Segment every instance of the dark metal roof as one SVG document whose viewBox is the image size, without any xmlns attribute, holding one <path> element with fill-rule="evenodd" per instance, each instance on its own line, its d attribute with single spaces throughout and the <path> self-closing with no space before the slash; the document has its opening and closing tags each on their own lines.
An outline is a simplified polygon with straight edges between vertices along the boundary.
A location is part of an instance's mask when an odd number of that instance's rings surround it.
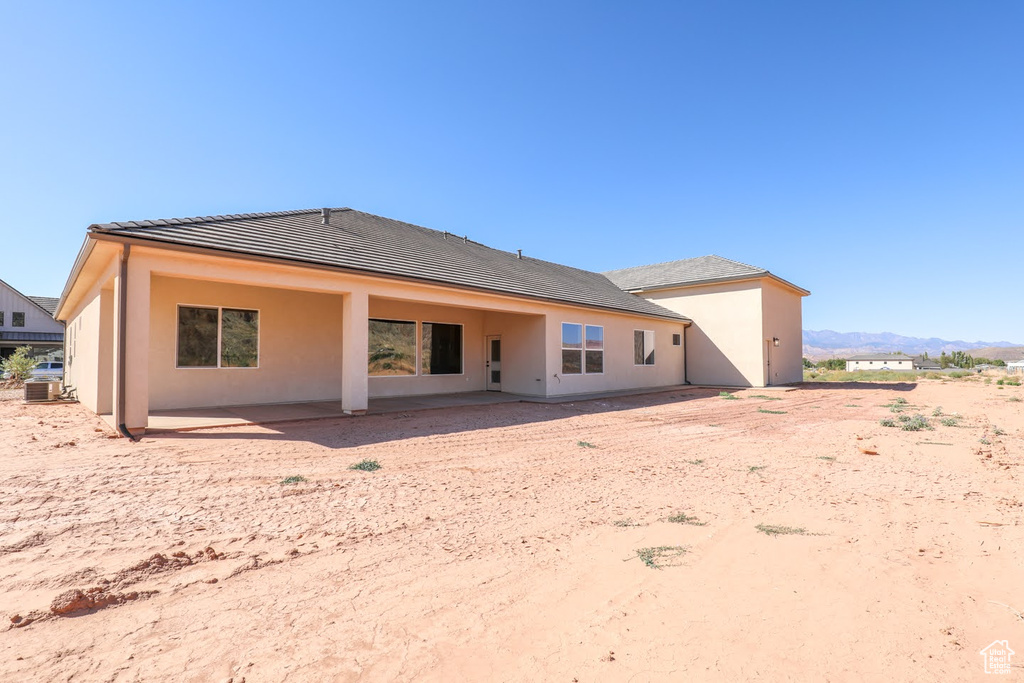
<svg viewBox="0 0 1024 683">
<path fill-rule="evenodd" d="M 38 306 L 46 311 L 52 316 L 55 312 L 59 299 L 54 297 L 42 297 L 30 295 L 26 297 Z"/>
<path fill-rule="evenodd" d="M 0 331 L 0 341 L 17 342 L 28 342 L 32 341 L 41 342 L 59 342 L 63 341 L 64 335 L 61 333 L 46 333 L 32 332 L 10 331 Z"/>
<path fill-rule="evenodd" d="M 714 255 L 699 257 L 609 271 L 602 273 L 624 290 L 635 291 L 720 282 L 758 277 L 769 276 L 801 291 L 806 291 L 773 275 L 767 270 Z"/>
<path fill-rule="evenodd" d="M 91 226 L 90 231 L 154 241 L 266 257 L 459 286 L 683 321 L 688 318 L 620 289 L 604 275 L 494 249 L 456 235 L 350 209 L 332 209 L 328 226 L 321 224 L 321 209 L 112 223 Z"/>
</svg>

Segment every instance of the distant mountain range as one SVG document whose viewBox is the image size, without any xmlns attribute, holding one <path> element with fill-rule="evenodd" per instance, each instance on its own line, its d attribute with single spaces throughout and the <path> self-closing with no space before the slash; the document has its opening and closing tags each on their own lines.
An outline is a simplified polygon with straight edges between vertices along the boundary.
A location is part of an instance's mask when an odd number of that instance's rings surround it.
<svg viewBox="0 0 1024 683">
<path fill-rule="evenodd" d="M 939 356 L 942 352 L 967 351 L 977 357 L 1007 360 L 1018 360 L 1024 357 L 1024 345 L 1007 342 L 968 342 L 957 340 L 952 341 L 935 338 L 908 337 L 892 333 L 842 333 L 829 330 L 803 330 L 803 355 L 812 360 L 868 353 L 887 353 L 900 351 L 912 355 L 919 355 L 926 352 L 931 356 Z"/>
</svg>

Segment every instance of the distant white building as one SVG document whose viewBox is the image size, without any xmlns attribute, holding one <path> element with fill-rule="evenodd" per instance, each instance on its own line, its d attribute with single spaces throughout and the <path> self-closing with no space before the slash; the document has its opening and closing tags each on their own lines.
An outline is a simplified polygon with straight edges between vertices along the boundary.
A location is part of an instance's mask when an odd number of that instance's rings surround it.
<svg viewBox="0 0 1024 683">
<path fill-rule="evenodd" d="M 901 353 L 893 354 L 864 354 L 849 357 L 846 362 L 846 371 L 869 370 L 881 370 L 910 371 L 914 370 L 914 358 Z"/>
<path fill-rule="evenodd" d="M 1024 359 L 1018 361 L 1007 363 L 1006 368 L 1008 374 L 1017 374 L 1024 375 Z"/>
</svg>

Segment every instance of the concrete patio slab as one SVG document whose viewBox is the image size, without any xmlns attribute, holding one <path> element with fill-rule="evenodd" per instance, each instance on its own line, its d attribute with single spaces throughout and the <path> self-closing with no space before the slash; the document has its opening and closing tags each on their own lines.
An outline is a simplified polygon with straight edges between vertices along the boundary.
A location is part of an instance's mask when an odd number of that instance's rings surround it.
<svg viewBox="0 0 1024 683">
<path fill-rule="evenodd" d="M 215 407 L 151 411 L 146 433 L 182 431 L 209 428 L 298 421 L 328 418 L 351 417 L 342 411 L 339 400 L 273 404 Z M 399 413 L 423 410 L 521 402 L 557 404 L 698 389 L 743 390 L 751 387 L 715 387 L 692 385 L 671 385 L 644 389 L 623 390 L 554 397 L 534 397 L 507 393 L 482 391 L 453 394 L 389 397 L 369 399 L 367 414 Z M 791 386 L 757 387 L 758 391 L 789 391 L 795 388 Z M 112 415 L 100 415 L 112 429 L 116 429 Z"/>
</svg>

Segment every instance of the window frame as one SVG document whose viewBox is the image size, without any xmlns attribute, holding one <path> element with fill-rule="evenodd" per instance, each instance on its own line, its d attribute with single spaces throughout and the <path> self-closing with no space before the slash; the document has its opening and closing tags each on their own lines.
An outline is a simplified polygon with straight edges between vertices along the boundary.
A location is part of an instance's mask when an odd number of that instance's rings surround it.
<svg viewBox="0 0 1024 683">
<path fill-rule="evenodd" d="M 634 367 L 654 367 L 656 364 L 656 353 L 655 330 L 633 329 L 633 363 Z M 636 332 L 642 333 L 645 344 L 643 348 L 643 354 L 644 362 L 640 363 L 636 363 Z M 650 335 L 651 343 L 650 353 L 648 353 L 646 342 L 648 333 Z M 653 354 L 652 362 L 647 363 L 645 359 Z"/>
<path fill-rule="evenodd" d="M 585 324 L 569 321 L 561 321 L 560 326 L 560 374 L 570 376 L 585 375 Z M 565 325 L 571 325 L 579 327 L 580 333 L 580 348 L 565 347 Z M 566 372 L 564 356 L 565 351 L 579 351 L 580 357 L 580 372 Z"/>
<path fill-rule="evenodd" d="M 464 376 L 466 371 L 465 352 L 466 341 L 465 340 L 465 324 L 457 322 L 448 322 L 432 320 L 421 320 L 417 322 L 417 347 L 416 345 L 417 359 L 416 365 L 417 373 L 411 376 L 433 377 L 451 377 Z M 460 328 L 460 372 L 456 373 L 429 373 L 423 372 L 422 361 L 423 363 L 423 326 L 427 324 L 431 324 L 456 326 Z M 411 375 L 403 375 L 407 377 Z"/>
<path fill-rule="evenodd" d="M 198 304 L 176 303 L 174 361 L 176 370 L 257 370 L 261 368 L 262 344 L 262 309 L 237 306 L 227 306 Z M 217 310 L 217 336 L 216 365 L 206 366 L 179 366 L 179 355 L 180 337 L 179 333 L 180 317 L 180 311 L 182 307 L 213 310 Z M 222 333 L 224 309 L 255 312 L 257 316 L 256 340 L 257 344 L 256 355 L 256 364 L 252 366 L 221 366 L 223 337 Z"/>
<path fill-rule="evenodd" d="M 1 310 L 0 311 L 0 327 L 3 327 L 5 323 L 5 312 Z"/>
<path fill-rule="evenodd" d="M 11 322 L 11 327 L 13 328 L 17 327 L 22 328 L 26 326 L 26 315 L 24 311 L 12 311 Z M 20 324 L 18 324 L 18 320 L 17 316 L 20 316 Z"/>
<path fill-rule="evenodd" d="M 369 356 L 367 356 L 367 364 L 368 378 L 374 378 L 378 379 L 420 377 L 420 348 L 421 342 L 420 321 L 416 320 L 384 318 L 382 317 L 367 317 L 367 340 L 369 343 L 369 322 L 376 321 L 388 323 L 404 323 L 413 325 L 414 338 L 413 343 L 413 348 L 415 357 L 413 365 L 414 372 L 411 374 L 391 374 L 387 375 L 373 374 L 369 371 Z"/>
</svg>

